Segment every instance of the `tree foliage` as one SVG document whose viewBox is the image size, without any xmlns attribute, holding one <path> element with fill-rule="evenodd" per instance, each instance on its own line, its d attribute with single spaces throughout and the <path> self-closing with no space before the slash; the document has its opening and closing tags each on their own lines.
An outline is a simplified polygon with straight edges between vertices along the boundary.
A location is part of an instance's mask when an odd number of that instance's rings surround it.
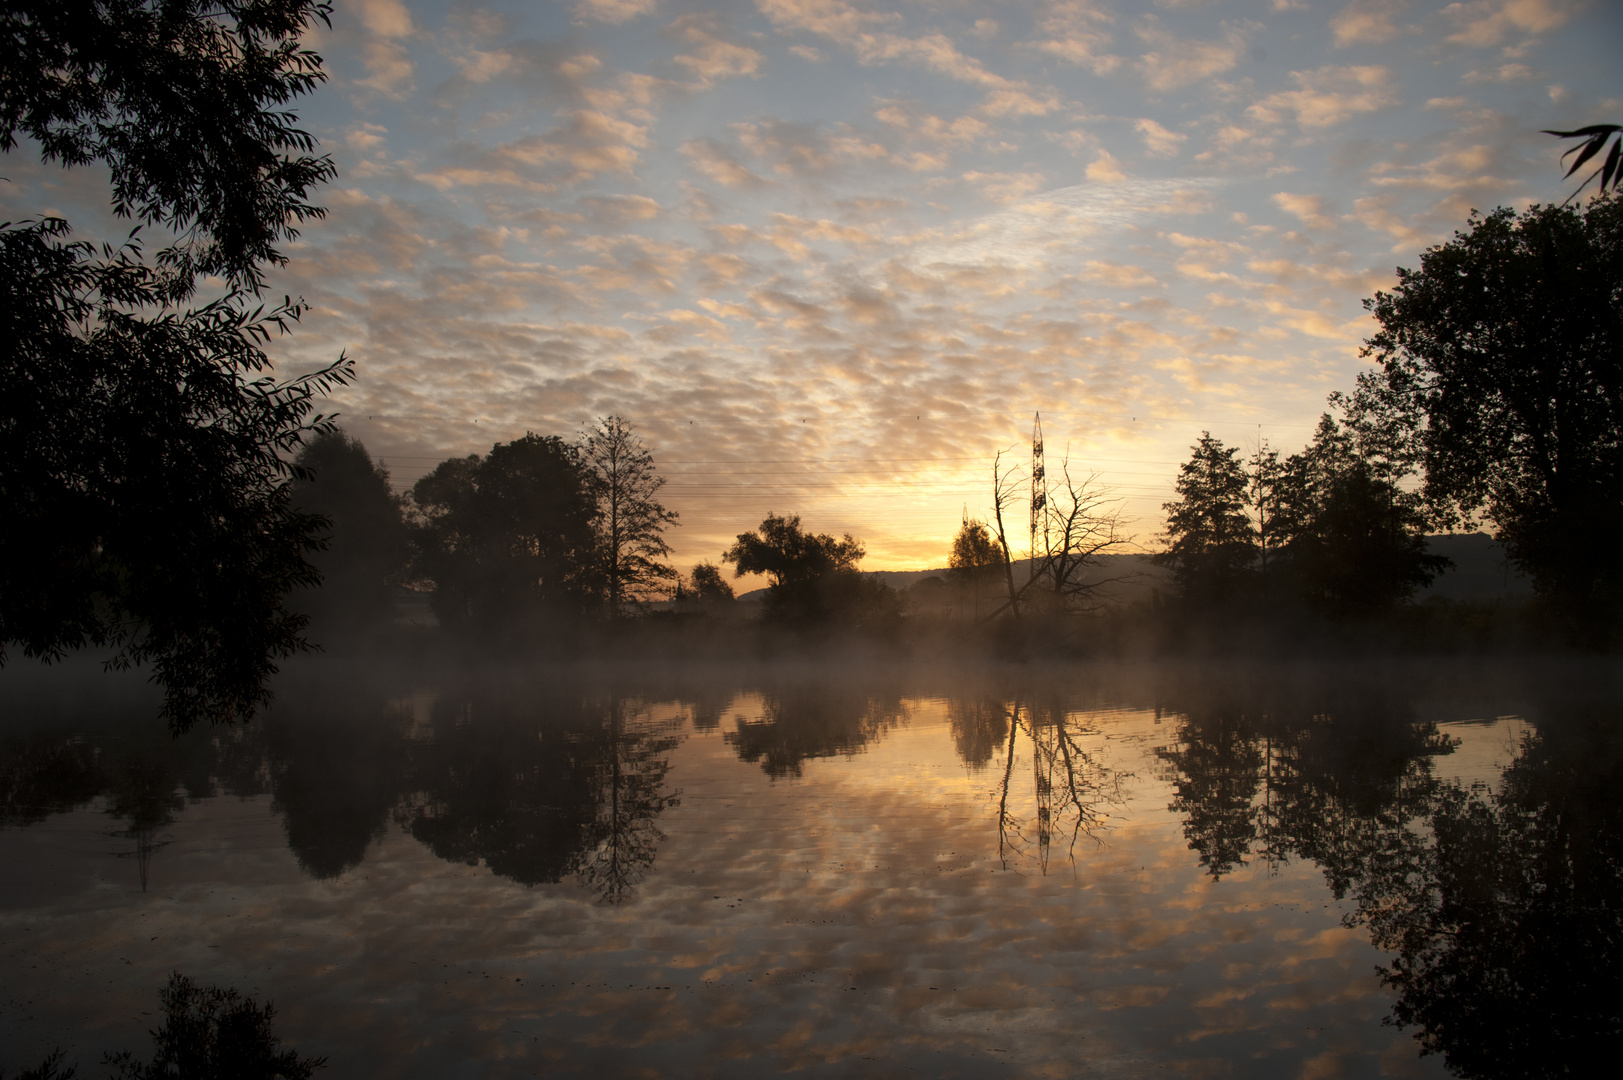
<svg viewBox="0 0 1623 1080">
<path fill-rule="evenodd" d="M 1604 196 L 1580 211 L 1547 206 L 1473 216 L 1466 231 L 1422 254 L 1419 270 L 1399 268 L 1397 286 L 1365 302 L 1381 326 L 1363 351 L 1381 366 L 1361 377 L 1353 403 L 1353 423 L 1395 461 L 1424 469 L 1424 495 L 1440 521 L 1468 521 L 1481 510 L 1495 523 L 1514 563 L 1532 578 L 1537 588 L 1596 635 L 1615 624 L 1623 599 L 1618 537 L 1623 534 L 1623 202 Z"/>
<path fill-rule="evenodd" d="M 798 515 L 787 517 L 769 514 L 756 531 L 738 534 L 735 544 L 722 554 L 723 562 L 734 564 L 737 576 L 756 572 L 770 577 L 766 608 L 773 617 L 794 623 L 818 623 L 840 615 L 861 623 L 893 614 L 900 607 L 894 593 L 883 585 L 863 578 L 856 566 L 865 553 L 863 545 L 848 534 L 839 539 L 827 534 L 812 534 L 803 530 Z"/>
<path fill-rule="evenodd" d="M 436 585 L 434 609 L 444 625 L 507 635 L 539 631 L 542 617 L 564 617 L 580 612 L 599 594 L 601 579 L 594 532 L 598 513 L 593 477 L 579 448 L 558 437 L 530 434 L 509 444 L 496 444 L 488 455 L 447 460 L 413 486 L 412 500 L 416 513 L 416 574 Z"/>
<path fill-rule="evenodd" d="M 1447 559 L 1426 554 L 1425 528 L 1427 520 L 1417 494 L 1404 490 L 1383 474 L 1379 465 L 1358 453 L 1353 434 L 1327 414 L 1322 416 L 1313 441 L 1302 453 L 1290 456 L 1277 471 L 1270 494 L 1273 511 L 1270 523 L 1271 543 L 1281 551 L 1274 568 L 1312 605 L 1338 613 L 1369 612 L 1389 607 L 1427 585 L 1451 564 Z"/>
<path fill-rule="evenodd" d="M 294 482 L 292 500 L 297 508 L 331 522 L 322 538 L 325 547 L 310 558 L 321 579 L 321 588 L 298 595 L 295 602 L 332 629 L 352 629 L 388 616 L 392 609 L 389 589 L 402 580 L 409 551 L 401 501 L 392 491 L 388 470 L 373 460 L 362 443 L 336 429 L 318 435 L 300 450 L 295 462 L 307 475 Z"/>
<path fill-rule="evenodd" d="M 1598 192 L 1604 194 L 1610 189 L 1615 191 L 1619 183 L 1623 183 L 1623 125 L 1609 124 L 1597 124 L 1569 131 L 1561 131 L 1545 129 L 1544 133 L 1564 139 L 1577 139 L 1582 140 L 1562 154 L 1562 161 L 1576 153 L 1576 157 L 1564 176 L 1569 179 L 1602 150 L 1611 139 L 1613 147 L 1603 163 L 1581 182 L 1579 186 L 1566 201 L 1570 202 L 1593 180 L 1599 177 Z"/>
<path fill-rule="evenodd" d="M 703 562 L 693 566 L 689 580 L 688 591 L 692 598 L 701 603 L 724 603 L 734 600 L 734 591 L 724 578 L 719 568 L 708 562 Z"/>
<path fill-rule="evenodd" d="M 1154 556 L 1158 564 L 1170 566 L 1181 594 L 1193 603 L 1211 603 L 1230 600 L 1241 590 L 1259 553 L 1256 531 L 1247 512 L 1249 479 L 1238 457 L 1238 447 L 1228 447 L 1204 431 L 1181 469 L 1175 487 L 1179 499 L 1167 503 L 1166 550 Z"/>
<path fill-rule="evenodd" d="M 304 557 L 320 522 L 289 505 L 290 455 L 309 431 L 315 396 L 348 379 L 347 365 L 280 382 L 268 374 L 264 343 L 301 314 L 297 305 L 251 310 L 229 298 L 187 311 L 164 306 L 164 274 L 140 262 L 138 247 L 97 255 L 88 243 L 67 241 L 67 224 L 54 220 L 0 230 L 0 338 L 10 343 L 0 354 L 0 502 L 0 641 L 20 645 L 25 656 L 51 659 L 87 645 L 114 647 L 114 665 L 149 664 L 166 691 L 165 714 L 178 730 L 200 721 L 246 717 L 267 697 L 263 682 L 301 643 L 304 620 L 283 603 L 290 589 L 316 580 Z"/>
<path fill-rule="evenodd" d="M 52 217 L 0 225 L 0 497 L 0 641 L 47 660 L 87 645 L 112 646 L 114 665 L 151 663 L 172 727 L 249 716 L 268 696 L 264 686 L 277 661 L 302 647 L 303 620 L 283 603 L 290 589 L 315 580 L 305 555 L 321 522 L 288 504 L 292 452 L 324 420 L 312 415 L 315 398 L 351 377 L 347 360 L 302 378 L 275 380 L 263 346 L 300 317 L 304 305 L 288 300 L 266 311 L 241 291 L 187 309 L 200 274 L 219 274 L 233 290 L 257 291 L 263 265 L 282 261 L 276 245 L 321 211 L 306 196 L 333 171 L 284 106 L 322 81 L 319 58 L 300 45 L 301 34 L 328 9 L 308 0 L 217 3 L 122 0 L 72 5 L 21 0 L 0 10 L 0 151 L 34 153 L 66 167 L 100 164 L 110 169 L 114 212 L 176 235 L 149 263 L 136 235 L 117 249 L 70 240 L 68 223 Z"/>
<path fill-rule="evenodd" d="M 319 56 L 302 46 L 303 35 L 317 21 L 329 23 L 330 5 L 312 0 L 102 0 L 90 3 L 63 3 L 58 0 L 9 0 L 0 17 L 6 61 L 0 68 L 0 150 L 12 152 L 21 136 L 34 142 L 44 160 L 72 167 L 102 162 L 110 169 L 114 210 L 119 216 L 166 227 L 179 238 L 158 257 L 181 295 L 189 295 L 195 275 L 219 274 L 236 287 L 259 288 L 264 265 L 284 262 L 277 243 L 297 237 L 299 223 L 325 214 L 307 200 L 311 190 L 337 174 L 330 158 L 314 156 L 315 141 L 283 106 L 325 81 Z"/>
<path fill-rule="evenodd" d="M 677 522 L 678 515 L 658 502 L 657 494 L 667 481 L 656 472 L 651 453 L 628 423 L 618 415 L 602 419 L 595 430 L 585 436 L 582 458 L 591 472 L 598 506 L 597 522 L 599 567 L 611 619 L 618 617 L 627 602 L 649 599 L 677 577 L 677 572 L 662 561 L 671 551 L 663 536 L 664 528 Z"/>
<path fill-rule="evenodd" d="M 949 557 L 949 568 L 957 578 L 968 581 L 980 581 L 996 574 L 1003 563 L 1001 551 L 986 523 L 970 517 L 966 510 L 959 532 L 955 535 Z"/>
</svg>

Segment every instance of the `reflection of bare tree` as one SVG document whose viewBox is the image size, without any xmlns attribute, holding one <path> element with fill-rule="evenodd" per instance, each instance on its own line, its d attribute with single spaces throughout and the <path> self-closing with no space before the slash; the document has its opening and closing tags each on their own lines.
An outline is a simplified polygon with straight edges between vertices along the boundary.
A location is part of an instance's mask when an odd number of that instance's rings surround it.
<svg viewBox="0 0 1623 1080">
<path fill-rule="evenodd" d="M 678 805 L 680 792 L 667 792 L 664 785 L 669 766 L 666 756 L 679 743 L 679 721 L 652 722 L 638 715 L 619 695 L 610 699 L 604 728 L 603 753 L 597 764 L 597 804 L 595 817 L 586 828 L 586 847 L 579 860 L 577 873 L 582 883 L 597 892 L 602 903 L 621 903 L 653 864 L 658 845 L 665 839 L 655 820 L 666 809 Z"/>
<path fill-rule="evenodd" d="M 759 761 L 763 770 L 774 779 L 801 775 L 806 759 L 855 754 L 905 720 L 906 708 L 898 694 L 868 695 L 836 685 L 810 684 L 775 688 L 764 692 L 764 715 L 758 719 L 739 719 L 736 730 L 723 736 L 743 761 Z"/>
<path fill-rule="evenodd" d="M 108 740 L 99 758 L 105 779 L 106 813 L 125 822 L 124 829 L 110 830 L 107 835 L 135 843 L 133 849 L 115 854 L 136 860 L 142 892 L 147 891 L 152 855 L 173 841 L 162 834 L 188 802 L 215 796 L 218 792 L 212 768 L 220 740 L 210 738 L 200 730 L 177 740 L 155 726 L 121 739 Z"/>
<path fill-rule="evenodd" d="M 1007 707 L 1001 703 L 958 704 L 957 715 L 983 717 L 982 730 L 1005 730 L 1004 765 L 998 792 L 999 855 L 1006 869 L 1015 860 L 1034 859 L 1041 873 L 1048 871 L 1052 845 L 1056 835 L 1064 840 L 1066 856 L 1074 865 L 1076 844 L 1083 836 L 1094 837 L 1107 820 L 1107 807 L 1121 801 L 1121 784 L 1126 776 L 1104 763 L 1100 754 L 1085 747 L 1084 740 L 1099 733 L 1079 716 L 1056 703 L 1044 705 L 1024 704 L 1017 695 Z M 1021 811 L 1014 781 L 1022 732 L 1029 745 L 1032 784 L 1029 813 Z"/>
</svg>

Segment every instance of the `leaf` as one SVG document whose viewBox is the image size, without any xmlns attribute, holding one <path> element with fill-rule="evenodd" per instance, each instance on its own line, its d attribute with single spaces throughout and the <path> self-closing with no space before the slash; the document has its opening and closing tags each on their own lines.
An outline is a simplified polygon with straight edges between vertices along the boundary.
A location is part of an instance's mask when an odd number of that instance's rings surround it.
<svg viewBox="0 0 1623 1080">
<path fill-rule="evenodd" d="M 1567 172 L 1566 178 L 1569 178 L 1605 145 L 1607 135 L 1603 133 L 1591 139 L 1582 146 L 1582 151 Z M 1567 153 L 1573 152 L 1570 149 Z"/>
<path fill-rule="evenodd" d="M 1603 193 L 1610 186 L 1614 186 L 1619 176 L 1620 157 L 1623 157 L 1623 136 L 1614 142 L 1610 153 L 1603 168 L 1600 181 L 1600 189 Z"/>
<path fill-rule="evenodd" d="M 1623 129 L 1623 125 L 1607 124 L 1592 125 L 1569 132 L 1557 131 L 1544 128 L 1542 132 L 1563 138 L 1588 137 L 1600 133 L 1609 134 Z"/>
</svg>

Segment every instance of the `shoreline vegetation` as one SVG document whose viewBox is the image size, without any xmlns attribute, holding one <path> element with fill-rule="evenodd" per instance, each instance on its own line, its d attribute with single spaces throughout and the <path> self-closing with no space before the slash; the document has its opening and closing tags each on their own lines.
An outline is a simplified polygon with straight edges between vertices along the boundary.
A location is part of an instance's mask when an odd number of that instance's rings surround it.
<svg viewBox="0 0 1623 1080">
<path fill-rule="evenodd" d="M 268 273 L 325 209 L 310 200 L 338 173 L 291 107 L 328 79 L 306 33 L 331 22 L 332 6 L 318 0 L 266 0 L 237 9 L 180 1 L 91 7 L 64 18 L 60 5 L 26 2 L 2 18 L 18 61 L 0 75 L 0 149 L 66 168 L 105 167 L 112 213 L 136 226 L 118 246 L 93 244 L 47 206 L 0 225 L 1 398 L 0 665 L 9 649 L 46 662 L 93 647 L 115 668 L 143 667 L 165 691 L 161 710 L 173 730 L 250 718 L 263 709 L 278 664 L 316 646 L 336 651 L 390 633 L 453 642 L 469 656 L 665 650 L 674 654 L 890 650 L 1015 657 L 1396 650 L 1615 649 L 1623 640 L 1623 205 L 1616 195 L 1622 140 L 1564 204 L 1473 211 L 1452 239 L 1429 248 L 1363 305 L 1375 322 L 1354 387 L 1332 393 L 1310 443 L 1291 454 L 1262 442 L 1248 453 L 1201 431 L 1180 471 L 1158 535 L 1133 537 L 1109 483 L 1062 456 L 1045 457 L 1039 415 L 1029 449 L 1008 447 L 990 459 L 984 519 L 969 514 L 946 550 L 949 571 L 898 587 L 861 571 L 864 542 L 775 511 L 687 574 L 670 564 L 665 530 L 680 520 L 659 498 L 665 481 L 630 419 L 610 414 L 576 437 L 534 432 L 440 464 L 401 498 L 366 449 L 316 408 L 357 374 L 346 356 L 293 379 L 278 374 L 267 346 L 308 312 L 304 300 L 263 303 Z M 1430 538 L 1489 526 L 1536 598 L 1425 595 L 1454 563 Z M 1615 124 L 1564 130 L 1572 176 L 1620 134 Z M 437 629 L 399 628 L 396 598 L 425 594 Z M 768 578 L 760 604 L 739 603 L 723 569 Z M 1151 570 L 1120 558 L 1135 547 L 1154 547 Z M 1569 205 L 1598 176 L 1596 197 Z"/>
<path fill-rule="evenodd" d="M 1616 254 L 1623 249 L 1623 202 L 1605 192 L 1581 208 L 1542 206 L 1480 214 L 1364 304 L 1380 327 L 1361 351 L 1371 362 L 1349 392 L 1334 391 L 1309 443 L 1293 454 L 1262 441 L 1247 454 L 1204 431 L 1191 445 L 1156 535 L 1134 535 L 1109 484 L 1066 456 L 1045 457 L 1040 413 L 1034 416 L 1030 448 L 1005 448 L 990 459 L 984 518 L 965 510 L 939 571 L 863 573 L 863 539 L 819 533 L 798 515 L 773 513 L 687 574 L 670 565 L 665 533 L 680 517 L 663 504 L 655 454 L 627 418 L 608 415 L 573 440 L 532 432 L 483 454 L 445 460 L 401 496 L 362 444 L 335 427 L 317 434 L 298 455 L 291 505 L 328 528 L 311 560 L 324 585 L 293 594 L 291 607 L 311 613 L 310 640 L 333 649 L 380 633 L 452 645 L 465 656 L 841 656 L 845 655 L 1130 658 L 1193 655 L 1280 657 L 1397 653 L 1614 652 L 1623 639 L 1623 381 L 1617 360 Z M 767 587 L 737 597 L 734 583 L 762 575 Z"/>
</svg>

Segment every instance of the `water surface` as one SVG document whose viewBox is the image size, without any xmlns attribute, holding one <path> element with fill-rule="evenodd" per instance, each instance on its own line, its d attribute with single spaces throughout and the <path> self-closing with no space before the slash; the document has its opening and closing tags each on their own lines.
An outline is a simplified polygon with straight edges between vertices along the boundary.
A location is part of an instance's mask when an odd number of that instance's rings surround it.
<svg viewBox="0 0 1623 1080">
<path fill-rule="evenodd" d="M 0 1066 L 16 1070 L 61 1045 L 85 1069 L 111 1048 L 142 1048 L 170 970 L 274 1000 L 284 1040 L 344 1076 L 1138 1076 L 1157 1068 L 1194 1076 L 1443 1076 L 1443 1055 L 1421 1056 L 1417 1032 L 1469 1075 L 1524 1074 L 1522 1053 L 1557 1071 L 1564 1049 L 1615 1039 L 1617 859 L 1617 671 L 1603 662 L 1246 668 L 1163 665 L 943 672 L 794 668 L 655 673 L 537 671 L 446 675 L 322 662 L 291 670 L 262 722 L 168 739 L 142 697 L 7 672 L 0 841 Z"/>
</svg>

